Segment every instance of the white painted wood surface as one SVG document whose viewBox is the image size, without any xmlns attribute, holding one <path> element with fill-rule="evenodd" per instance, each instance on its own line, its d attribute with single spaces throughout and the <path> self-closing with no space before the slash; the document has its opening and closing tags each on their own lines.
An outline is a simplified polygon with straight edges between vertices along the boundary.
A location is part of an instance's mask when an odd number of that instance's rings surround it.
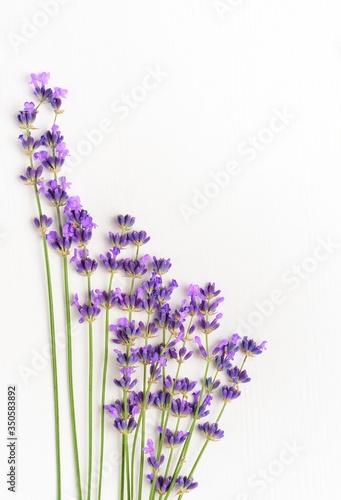
<svg viewBox="0 0 341 500">
<path fill-rule="evenodd" d="M 30 191 L 19 184 L 18 176 L 26 166 L 16 141 L 17 131 L 14 115 L 31 93 L 26 83 L 29 72 L 51 71 L 53 84 L 70 89 L 60 124 L 75 158 L 67 175 L 104 233 L 110 229 L 110 218 L 121 211 L 136 214 L 138 225 L 152 235 L 149 253 L 173 258 L 172 274 L 184 288 L 185 283 L 215 281 L 225 294 L 223 329 L 227 334 L 248 329 L 257 340 L 269 340 L 268 351 L 250 366 L 252 381 L 222 421 L 228 438 L 211 446 L 198 472 L 200 488 L 191 495 L 197 499 L 237 500 L 340 499 L 340 412 L 339 367 L 341 324 L 341 112 L 341 3 L 337 0 L 235 0 L 111 1 L 50 0 L 2 3 L 1 30 L 1 227 L 1 394 L 0 497 L 9 499 L 3 475 L 7 471 L 5 441 L 6 385 L 18 383 L 19 474 L 17 500 L 42 500 L 55 498 L 51 490 L 54 479 L 51 374 L 42 357 L 47 344 L 47 319 L 40 246 L 29 221 L 34 209 Z M 81 330 L 75 340 L 77 396 L 82 459 L 86 449 L 86 396 L 80 385 L 85 382 L 86 334 Z M 114 483 L 118 467 L 115 456 L 109 465 L 114 471 L 104 482 L 105 500 L 117 498 Z M 64 448 L 70 435 L 66 399 L 62 404 Z M 71 486 L 72 458 L 64 458 L 64 481 Z M 19 369 L 32 367 L 36 374 L 25 381 Z M 65 351 L 60 349 L 60 371 L 65 370 Z M 97 235 L 97 249 L 103 251 L 104 236 Z M 81 288 L 78 276 L 72 276 L 72 289 Z M 65 487 L 65 500 L 73 498 L 73 490 Z M 114 435 L 108 423 L 107 441 Z M 130 104 L 123 107 L 124 96 L 130 97 Z"/>
</svg>

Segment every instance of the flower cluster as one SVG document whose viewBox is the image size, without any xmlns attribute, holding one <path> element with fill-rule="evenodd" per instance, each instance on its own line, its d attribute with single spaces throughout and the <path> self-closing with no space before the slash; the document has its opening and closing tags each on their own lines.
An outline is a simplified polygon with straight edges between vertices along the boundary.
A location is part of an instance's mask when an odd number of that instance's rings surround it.
<svg viewBox="0 0 341 500">
<path fill-rule="evenodd" d="M 160 258 L 144 252 L 144 247 L 151 240 L 146 231 L 135 228 L 136 218 L 128 214 L 120 214 L 115 219 L 116 228 L 108 233 L 108 248 L 98 259 L 91 256 L 89 248 L 96 226 L 90 213 L 83 207 L 80 197 L 71 193 L 71 184 L 65 176 L 60 175 L 69 152 L 60 129 L 56 122 L 68 90 L 48 86 L 50 73 L 31 74 L 31 82 L 37 103 L 27 101 L 17 117 L 22 134 L 18 135 L 22 150 L 30 163 L 20 178 L 25 184 L 33 187 L 39 215 L 32 220 L 43 240 L 50 301 L 52 296 L 47 246 L 62 256 L 67 325 L 70 404 L 73 404 L 71 344 L 72 340 L 68 272 L 69 263 L 82 278 L 86 289 L 84 303 L 75 293 L 71 304 L 79 313 L 79 323 L 87 323 L 89 344 L 89 417 L 88 496 L 91 492 L 93 379 L 93 323 L 103 310 L 105 330 L 105 343 L 103 357 L 101 440 L 99 476 L 99 499 L 101 491 L 104 447 L 104 412 L 108 413 L 122 440 L 122 454 L 121 495 L 128 489 L 128 498 L 134 498 L 137 486 L 141 492 L 145 484 L 150 485 L 150 500 L 154 500 L 156 495 L 163 496 L 167 500 L 173 490 L 181 497 L 199 486 L 193 477 L 207 443 L 219 441 L 224 437 L 224 431 L 220 426 L 220 420 L 227 405 L 240 397 L 242 384 L 248 383 L 251 379 L 245 368 L 246 361 L 259 355 L 266 349 L 266 341 L 259 343 L 246 336 L 242 338 L 236 333 L 228 338 L 217 338 L 223 316 L 219 309 L 225 299 L 212 281 L 202 287 L 195 284 L 189 285 L 187 292 L 179 300 L 180 291 L 177 281 L 166 276 L 173 267 L 170 258 Z M 108 364 L 109 334 L 116 365 L 116 375 L 113 381 L 117 396 L 111 404 L 106 404 L 106 381 Z M 35 137 L 35 124 L 41 105 L 47 106 L 54 115 L 53 125 L 42 135 Z M 185 476 L 182 472 L 189 447 L 195 433 L 203 443 L 197 459 Z M 74 406 L 71 412 L 79 499 L 82 495 L 77 446 Z M 92 287 L 93 275 L 100 265 L 107 271 L 109 285 L 99 288 Z M 156 417 L 153 436 L 146 436 L 151 429 L 146 426 L 147 417 L 151 414 Z M 110 311 L 115 308 L 118 318 L 110 324 Z M 53 214 L 53 218 L 42 212 L 42 202 Z M 113 280 L 118 277 L 122 278 L 119 288 Z M 135 475 L 139 478 L 138 487 L 135 483 Z M 200 376 L 196 368 L 202 365 Z"/>
<path fill-rule="evenodd" d="M 240 396 L 239 385 L 251 381 L 244 367 L 245 359 L 259 354 L 265 349 L 265 341 L 259 345 L 253 340 L 234 334 L 228 339 L 211 341 L 211 336 L 219 328 L 222 315 L 218 308 L 224 299 L 214 283 L 209 283 L 204 287 L 190 284 L 186 297 L 173 307 L 173 294 L 178 285 L 174 279 L 167 280 L 165 276 L 171 267 L 170 259 L 153 257 L 151 260 L 149 254 L 139 255 L 142 246 L 150 239 L 145 231 L 132 230 L 136 219 L 130 215 L 119 215 L 115 221 L 121 232 L 109 232 L 109 241 L 112 246 L 105 255 L 100 256 L 103 266 L 113 276 L 119 273 L 131 279 L 126 291 L 120 288 L 110 291 L 112 304 L 126 314 L 109 327 L 113 335 L 114 350 L 120 377 L 114 379 L 114 383 L 122 392 L 122 398 L 104 407 L 114 419 L 114 427 L 128 439 L 128 435 L 137 433 L 144 424 L 147 411 L 154 408 L 160 411 L 160 423 L 157 427 L 157 438 L 142 442 L 142 449 L 147 456 L 146 465 L 152 469 L 147 475 L 153 494 L 166 495 L 175 487 L 179 496 L 197 487 L 191 472 L 189 477 L 180 475 L 181 468 L 173 466 L 170 458 L 166 464 L 165 453 L 161 450 L 180 448 L 184 453 L 196 427 L 207 441 L 217 441 L 224 437 L 224 431 L 220 429 L 217 421 L 200 423 L 213 412 L 215 405 L 220 403 L 223 407 Z M 203 380 L 194 380 L 185 375 L 180 376 L 180 370 L 192 371 L 189 365 L 192 359 L 197 365 L 199 355 L 204 362 L 205 374 Z M 133 258 L 120 256 L 127 251 L 134 245 L 136 252 Z M 108 294 L 98 291 L 97 296 L 108 306 Z M 236 354 L 245 355 L 241 367 L 234 363 Z M 137 435 L 132 440 L 135 444 Z M 169 473 L 173 467 L 173 475 Z"/>
</svg>

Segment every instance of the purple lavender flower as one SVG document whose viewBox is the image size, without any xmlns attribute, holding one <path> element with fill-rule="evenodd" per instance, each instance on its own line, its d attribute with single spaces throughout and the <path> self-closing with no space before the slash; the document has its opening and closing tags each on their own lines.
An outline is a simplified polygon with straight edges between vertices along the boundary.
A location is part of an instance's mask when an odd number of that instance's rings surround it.
<svg viewBox="0 0 341 500">
<path fill-rule="evenodd" d="M 159 359 L 159 355 L 156 349 L 153 345 L 149 344 L 150 345 L 143 346 L 134 350 L 134 351 L 138 357 L 139 362 L 145 365 L 155 364 L 158 360 Z"/>
<path fill-rule="evenodd" d="M 129 233 L 128 234 L 128 238 L 130 242 L 139 247 L 147 243 L 150 239 L 150 237 L 148 237 L 146 231 L 139 231 L 139 232 L 135 230 Z"/>
<path fill-rule="evenodd" d="M 193 409 L 192 404 L 185 400 L 183 400 L 179 398 L 175 399 L 173 399 L 171 405 L 171 414 L 176 417 L 184 418 L 191 414 Z"/>
<path fill-rule="evenodd" d="M 43 72 L 39 74 L 37 74 L 31 73 L 30 75 L 31 79 L 29 83 L 34 85 L 34 87 L 44 86 L 47 85 L 50 77 L 50 73 L 48 72 Z"/>
<path fill-rule="evenodd" d="M 137 326 L 134 320 L 130 322 L 125 318 L 122 318 L 117 325 L 110 325 L 109 329 L 116 334 L 116 339 L 112 339 L 115 344 L 121 344 L 127 346 L 133 346 L 136 339 L 141 336 L 141 330 L 140 326 Z"/>
<path fill-rule="evenodd" d="M 218 427 L 218 423 L 209 424 L 207 421 L 206 423 L 202 424 L 198 424 L 198 428 L 201 433 L 205 435 L 206 439 L 212 441 L 217 441 L 223 438 L 224 436 L 224 431 L 219 429 Z"/>
<path fill-rule="evenodd" d="M 53 125 L 50 130 L 47 131 L 46 134 L 41 137 L 41 143 L 45 146 L 49 146 L 52 150 L 56 149 L 59 144 L 63 143 L 64 136 L 62 136 L 58 125 Z"/>
<path fill-rule="evenodd" d="M 220 380 L 217 380 L 213 381 L 212 377 L 208 377 L 205 382 L 205 385 L 207 393 L 210 394 L 216 389 L 218 388 L 220 384 Z"/>
<path fill-rule="evenodd" d="M 82 209 L 82 205 L 79 196 L 72 196 L 74 197 L 69 197 L 66 207 L 64 209 L 64 213 L 68 215 L 70 215 L 72 211 L 79 211 Z"/>
<path fill-rule="evenodd" d="M 71 239 L 66 236 L 64 236 L 60 237 L 57 233 L 56 231 L 50 231 L 46 236 L 46 238 L 48 242 L 60 255 L 65 256 L 69 254 L 70 252 L 70 248 L 72 244 L 72 239 Z"/>
<path fill-rule="evenodd" d="M 137 393 L 136 394 L 133 390 L 131 394 L 132 399 L 132 401 L 133 399 L 135 406 L 136 404 L 141 411 L 142 407 L 143 405 L 145 410 L 151 408 L 154 402 L 156 395 L 157 394 L 149 393 L 145 396 L 144 392 L 141 391 Z"/>
<path fill-rule="evenodd" d="M 134 260 L 127 258 L 122 260 L 121 268 L 125 273 L 128 277 L 140 278 L 147 272 L 146 263 L 150 260 L 150 256 L 147 254 L 142 257 L 142 258 L 138 260 Z"/>
<path fill-rule="evenodd" d="M 43 180 L 41 176 L 43 171 L 43 167 L 37 167 L 39 168 L 35 169 L 31 167 L 27 167 L 26 171 L 25 176 L 21 175 L 20 178 L 26 185 L 33 185 L 37 184 L 41 181 Z"/>
<path fill-rule="evenodd" d="M 265 350 L 266 350 L 266 345 L 267 341 L 263 341 L 260 345 L 257 345 L 255 341 L 251 339 L 250 338 L 249 340 L 247 336 L 244 336 L 241 343 L 241 351 L 246 355 L 250 357 L 253 357 L 260 354 Z"/>
<path fill-rule="evenodd" d="M 19 135 L 18 139 L 21 140 L 22 146 L 27 156 L 32 156 L 35 151 L 41 146 L 41 141 L 39 140 L 35 140 L 32 135 L 26 138 L 21 134 L 22 135 Z"/>
<path fill-rule="evenodd" d="M 184 346 L 180 348 L 177 354 L 177 358 L 176 359 L 179 364 L 181 364 L 191 358 L 194 352 L 195 351 L 187 351 L 186 347 Z"/>
<path fill-rule="evenodd" d="M 201 317 L 198 322 L 198 325 L 201 330 L 204 334 L 209 334 L 218 329 L 220 325 L 217 321 L 223 316 L 220 312 L 220 314 L 217 314 L 217 315 L 212 322 L 206 320 L 205 317 Z"/>
<path fill-rule="evenodd" d="M 114 379 L 114 381 L 115 385 L 122 389 L 122 391 L 127 392 L 129 392 L 134 388 L 138 381 L 137 379 L 133 379 L 129 376 L 125 375 L 120 379 Z"/>
<path fill-rule="evenodd" d="M 102 290 L 97 289 L 91 293 L 94 301 L 95 299 L 99 305 L 106 309 L 110 309 L 116 306 L 118 302 L 117 291 L 118 289 L 114 290 L 110 290 L 109 295 L 106 290 L 100 291 Z"/>
<path fill-rule="evenodd" d="M 67 92 L 68 94 L 68 90 L 60 88 L 61 87 L 54 87 L 53 96 L 55 98 L 66 98 Z"/>
<path fill-rule="evenodd" d="M 127 420 L 120 418 L 116 418 L 113 425 L 119 432 L 123 435 L 131 434 L 135 429 L 137 427 L 137 423 L 133 417 L 131 417 Z"/>
<path fill-rule="evenodd" d="M 68 186 L 66 185 L 59 184 L 55 179 L 50 181 L 46 182 L 46 187 L 43 182 L 38 183 L 40 187 L 39 194 L 43 193 L 48 200 L 49 200 L 51 205 L 56 207 L 60 207 L 66 205 L 68 198 L 68 196 L 64 188 Z M 47 190 L 46 188 L 47 185 Z"/>
<path fill-rule="evenodd" d="M 120 270 L 122 265 L 122 261 L 117 260 L 117 253 L 115 253 L 112 249 L 111 251 L 106 253 L 105 255 L 101 254 L 100 253 L 100 258 L 103 264 L 108 271 L 112 274 L 116 274 Z M 117 251 L 119 252 L 118 248 Z"/>
<path fill-rule="evenodd" d="M 20 128 L 27 130 L 32 129 L 34 129 L 33 124 L 35 121 L 37 115 L 37 111 L 33 102 L 25 102 L 24 106 L 24 110 L 20 111 L 18 115 L 17 114 L 17 118 L 20 124 Z"/>
<path fill-rule="evenodd" d="M 131 295 L 122 293 L 118 297 L 118 306 L 124 311 L 133 311 L 138 312 L 142 310 L 143 310 L 143 302 L 141 298 L 140 297 L 140 293 L 138 289 L 136 292 Z"/>
<path fill-rule="evenodd" d="M 204 300 L 210 300 L 218 296 L 221 292 L 221 290 L 216 290 L 215 287 L 215 283 L 210 283 L 210 282 L 203 288 L 199 288 L 199 292 L 198 295 Z"/>
<path fill-rule="evenodd" d="M 186 476 L 179 476 L 176 481 L 176 485 L 177 485 L 181 488 L 177 491 L 177 495 L 182 495 L 191 491 L 197 487 L 199 483 L 195 482 L 194 482 L 193 478 L 189 478 Z"/>
<path fill-rule="evenodd" d="M 170 401 L 172 396 L 168 393 L 163 391 L 158 391 L 155 395 L 154 404 L 157 408 L 163 411 L 169 408 Z"/>
<path fill-rule="evenodd" d="M 70 259 L 70 263 L 76 263 L 76 270 L 80 275 L 85 276 L 90 276 L 94 273 L 98 266 L 96 260 L 90 258 L 88 250 L 86 250 L 82 249 L 74 249 L 74 256 Z"/>
<path fill-rule="evenodd" d="M 192 412 L 195 417 L 196 414 L 196 418 L 199 419 L 207 416 L 211 412 L 207 409 L 211 404 L 213 398 L 210 394 L 206 395 L 203 400 L 201 404 L 198 409 L 198 407 L 200 394 L 200 391 L 193 393 L 194 399 L 193 408 Z"/>
<path fill-rule="evenodd" d="M 236 385 L 240 383 L 246 383 L 250 381 L 251 379 L 248 375 L 246 371 L 247 370 L 240 371 L 240 370 L 236 365 L 235 367 L 231 369 L 227 369 L 227 374 L 230 382 Z"/>
<path fill-rule="evenodd" d="M 201 314 L 204 315 L 211 315 L 216 314 L 216 310 L 221 302 L 224 301 L 224 297 L 219 297 L 219 298 L 214 301 L 215 302 L 209 302 L 211 301 L 205 299 L 199 304 L 198 308 Z"/>
<path fill-rule="evenodd" d="M 113 247 L 113 248 L 117 248 L 121 250 L 127 247 L 129 243 L 128 237 L 126 233 L 122 234 L 109 232 L 109 238 L 110 242 Z"/>
<path fill-rule="evenodd" d="M 157 473 L 160 469 L 164 461 L 164 455 L 161 455 L 159 459 L 156 458 L 154 448 L 154 444 L 152 440 L 148 438 L 147 442 L 147 446 L 142 450 L 147 454 L 149 454 L 149 456 L 147 460 L 147 462 L 152 469 L 154 473 Z"/>
<path fill-rule="evenodd" d="M 135 217 L 132 216 L 127 214 L 128 215 L 118 215 L 117 218 L 117 222 L 118 226 L 121 230 L 125 232 L 130 230 L 133 225 L 134 225 L 135 221 Z"/>
<path fill-rule="evenodd" d="M 168 448 L 176 448 L 184 443 L 190 433 L 188 432 L 184 433 L 184 432 L 180 430 L 181 431 L 174 432 L 167 428 L 164 435 L 164 445 Z M 159 426 L 158 428 L 157 428 L 161 435 L 163 432 L 163 428 Z"/>
<path fill-rule="evenodd" d="M 208 360 L 208 354 L 204 346 L 203 345 L 199 336 L 195 336 L 197 337 L 194 337 L 194 342 L 198 345 L 201 357 L 205 360 Z"/>
<path fill-rule="evenodd" d="M 75 295 L 74 299 L 71 304 L 71 305 L 75 305 L 77 308 L 81 317 L 79 320 L 79 323 L 84 323 L 82 322 L 86 321 L 90 323 L 96 320 L 101 311 L 99 307 L 95 304 L 91 303 L 89 304 L 85 303 L 81 305 L 79 302 L 77 293 Z"/>
<path fill-rule="evenodd" d="M 224 401 L 228 403 L 229 403 L 240 396 L 241 392 L 233 386 L 228 386 L 226 385 L 222 387 L 222 396 Z"/>
<path fill-rule="evenodd" d="M 168 492 L 172 482 L 172 476 L 168 476 L 167 479 L 160 475 L 161 476 L 157 476 L 157 478 L 155 482 L 155 490 L 161 495 L 163 495 Z M 151 484 L 154 480 L 154 474 L 148 474 L 147 477 L 150 480 Z"/>
<path fill-rule="evenodd" d="M 154 256 L 152 265 L 153 267 L 153 271 L 158 275 L 163 275 L 167 273 L 172 265 L 170 261 L 170 259 L 166 259 L 162 258 L 158 259 Z"/>
<path fill-rule="evenodd" d="M 60 150 L 60 146 L 65 143 L 61 143 L 56 147 L 56 152 L 53 156 L 49 155 L 48 151 L 42 150 L 44 151 L 34 152 L 34 159 L 41 161 L 43 166 L 49 170 L 54 173 L 58 173 L 61 169 L 65 161 L 65 158 L 68 154 L 68 149 Z"/>
<path fill-rule="evenodd" d="M 52 225 L 53 219 L 44 215 L 42 215 L 38 218 L 34 218 L 34 223 L 35 225 L 38 229 L 41 234 L 45 234 L 49 226 L 50 227 Z"/>
</svg>

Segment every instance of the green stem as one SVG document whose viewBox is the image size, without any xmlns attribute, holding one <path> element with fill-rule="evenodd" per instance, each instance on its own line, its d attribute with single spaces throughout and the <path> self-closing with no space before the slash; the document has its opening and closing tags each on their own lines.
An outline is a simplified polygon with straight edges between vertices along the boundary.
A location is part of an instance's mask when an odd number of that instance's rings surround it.
<svg viewBox="0 0 341 500">
<path fill-rule="evenodd" d="M 88 324 L 89 342 L 89 349 L 88 386 L 88 390 L 89 394 L 88 399 L 88 488 L 87 499 L 91 500 L 92 473 L 93 451 L 92 452 L 93 444 L 93 328 L 91 320 Z M 88 289 L 89 301 L 91 296 L 91 279 L 89 275 L 87 278 L 88 285 Z"/>
<path fill-rule="evenodd" d="M 71 312 L 70 297 L 69 285 L 68 266 L 67 257 L 66 254 L 63 258 L 63 268 L 64 290 L 66 322 L 67 338 L 67 359 L 68 381 L 69 396 L 71 419 L 72 435 L 74 455 L 78 500 L 82 500 L 81 478 L 78 447 L 77 430 L 74 397 L 73 372 L 72 334 Z M 59 232 L 60 236 L 62 236 L 63 232 L 60 207 L 56 207 Z M 58 180 L 56 171 L 54 175 L 55 180 Z M 55 154 L 53 150 L 53 155 Z"/>
<path fill-rule="evenodd" d="M 74 457 L 76 472 L 78 499 L 82 500 L 81 480 L 79 458 L 78 448 L 77 431 L 74 397 L 73 374 L 73 364 L 72 341 L 71 313 L 70 306 L 70 298 L 68 274 L 68 266 L 67 257 L 63 256 L 63 263 L 64 286 L 65 296 L 66 323 L 67 333 L 67 354 L 68 376 L 69 398 L 70 404 L 71 420 Z"/>
<path fill-rule="evenodd" d="M 194 415 L 192 424 L 190 428 L 190 433 L 184 444 L 174 472 L 172 481 L 168 492 L 166 495 L 164 500 L 168 499 L 174 486 L 176 479 L 178 476 L 184 463 L 186 454 L 190 444 L 197 419 L 198 412 L 201 405 L 204 393 L 205 388 L 205 384 L 208 373 L 209 367 L 212 360 L 208 359 L 206 365 L 201 391 L 195 414 Z M 206 343 L 207 353 L 209 352 L 207 346 L 208 348 L 208 342 L 206 338 Z"/>
<path fill-rule="evenodd" d="M 109 309 L 106 309 L 105 314 L 105 335 L 104 356 L 103 365 L 102 386 L 101 409 L 101 419 L 100 442 L 100 456 L 99 475 L 98 496 L 98 500 L 100 500 L 102 491 L 103 467 L 104 452 L 105 440 L 105 429 L 104 422 L 105 412 L 104 408 L 106 396 L 106 383 L 107 379 L 108 359 L 109 337 Z M 111 273 L 110 277 L 108 289 L 108 294 L 109 296 L 112 287 L 113 275 Z"/>
<path fill-rule="evenodd" d="M 61 491 L 62 487 L 61 474 L 61 464 L 60 441 L 60 429 L 59 406 L 58 374 L 56 341 L 55 328 L 54 311 L 53 290 L 49 257 L 47 244 L 45 234 L 42 234 L 42 239 L 46 274 L 48 294 L 49 317 L 50 327 L 50 331 L 52 362 L 53 389 L 54 399 L 55 429 L 56 451 L 57 488 L 57 499 L 61 500 Z M 42 213 L 41 205 L 36 183 L 34 186 L 39 217 L 41 217 Z"/>
<path fill-rule="evenodd" d="M 126 441 L 125 443 L 124 435 L 122 435 L 121 454 L 121 469 L 120 488 L 120 500 L 124 500 L 125 496 L 125 451 L 126 451 L 125 447 Z"/>
</svg>

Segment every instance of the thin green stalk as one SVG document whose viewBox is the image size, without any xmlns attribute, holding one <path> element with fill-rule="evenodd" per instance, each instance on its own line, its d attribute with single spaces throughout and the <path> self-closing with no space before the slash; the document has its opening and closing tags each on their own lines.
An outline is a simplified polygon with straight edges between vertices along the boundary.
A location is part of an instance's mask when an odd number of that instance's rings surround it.
<svg viewBox="0 0 341 500">
<path fill-rule="evenodd" d="M 70 403 L 71 420 L 74 457 L 76 472 L 76 476 L 78 499 L 82 500 L 81 479 L 78 447 L 76 419 L 74 397 L 73 374 L 73 364 L 72 341 L 71 313 L 70 308 L 70 294 L 69 290 L 68 267 L 67 257 L 63 256 L 63 272 L 64 280 L 65 302 L 67 336 L 67 354 L 68 376 L 69 399 Z"/>
<path fill-rule="evenodd" d="M 47 284 L 50 329 L 52 368 L 53 383 L 54 405 L 55 429 L 56 453 L 57 490 L 57 500 L 61 500 L 62 489 L 61 470 L 60 436 L 59 398 L 58 381 L 57 353 L 56 344 L 54 312 L 53 289 L 51 275 L 50 264 L 47 244 L 45 234 L 42 234 L 42 239 L 45 265 Z M 36 183 L 34 186 L 35 194 L 39 217 L 42 217 L 42 211 Z M 32 164 L 32 156 L 31 159 L 31 166 Z"/>
<path fill-rule="evenodd" d="M 121 469 L 120 488 L 120 500 L 124 500 L 125 496 L 125 456 L 126 446 L 125 448 L 126 443 L 124 439 L 124 435 L 122 435 L 121 454 Z"/>
<path fill-rule="evenodd" d="M 93 328 L 91 320 L 88 324 L 89 344 L 89 357 L 88 390 L 89 394 L 88 399 L 88 486 L 87 499 L 91 500 L 92 473 L 93 451 Z M 89 302 L 91 299 L 91 280 L 90 276 L 87 276 L 88 290 Z"/>
<path fill-rule="evenodd" d="M 67 359 L 68 381 L 69 396 L 71 419 L 72 435 L 76 476 L 78 500 L 82 500 L 81 478 L 78 447 L 77 430 L 74 396 L 73 373 L 72 333 L 71 312 L 69 285 L 68 266 L 67 256 L 63 255 L 63 269 L 64 291 L 66 322 L 67 338 Z M 56 206 L 56 210 L 60 237 L 63 235 L 62 220 L 61 218 L 60 207 Z M 54 171 L 54 177 L 57 181 L 57 173 Z M 55 155 L 54 149 L 52 154 Z"/>
<path fill-rule="evenodd" d="M 211 360 L 207 360 L 206 367 L 199 399 L 197 406 L 196 411 L 193 417 L 193 421 L 189 431 L 190 433 L 188 437 L 185 442 L 179 458 L 174 472 L 172 481 L 168 492 L 166 495 L 164 500 L 168 499 L 170 495 L 176 480 L 182 467 L 184 463 L 186 454 L 190 444 L 197 419 L 198 412 L 202 402 L 204 391 L 205 384 Z M 208 348 L 207 351 L 208 353 Z"/>
<path fill-rule="evenodd" d="M 100 442 L 100 456 L 99 475 L 98 496 L 98 500 L 101 500 L 103 473 L 103 461 L 104 457 L 105 435 L 105 429 L 104 422 L 105 412 L 104 408 L 106 396 L 106 384 L 107 378 L 108 360 L 109 338 L 109 309 L 106 309 L 105 314 L 105 335 L 104 356 L 103 365 L 102 386 L 101 409 L 101 419 Z M 109 296 L 112 287 L 113 275 L 111 273 L 110 277 L 108 289 L 108 294 Z"/>
</svg>

